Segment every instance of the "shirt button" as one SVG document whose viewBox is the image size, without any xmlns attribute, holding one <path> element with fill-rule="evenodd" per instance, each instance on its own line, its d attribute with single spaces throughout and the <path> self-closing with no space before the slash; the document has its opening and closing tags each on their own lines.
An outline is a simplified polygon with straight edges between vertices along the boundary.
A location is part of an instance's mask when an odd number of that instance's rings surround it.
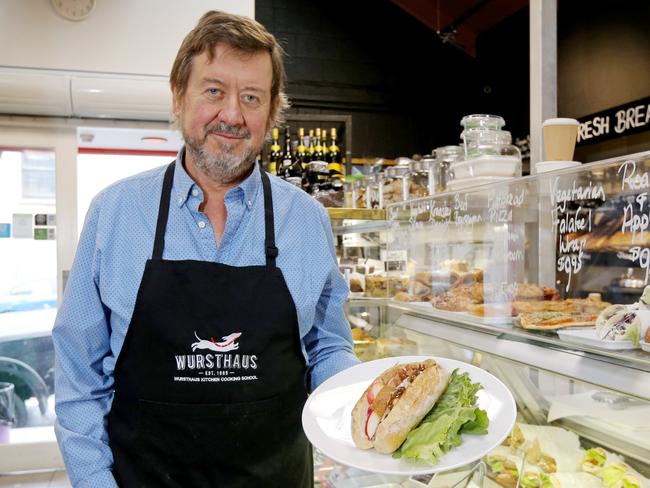
<svg viewBox="0 0 650 488">
<path fill-rule="evenodd" d="M 178 201 L 178 204 L 182 204 L 184 200 L 183 197 L 179 197 L 177 201 Z"/>
<path fill-rule="evenodd" d="M 205 221 L 199 221 L 198 224 L 199 228 L 204 229 L 206 225 Z"/>
<path fill-rule="evenodd" d="M 197 197 L 199 193 L 197 189 L 193 189 L 191 193 L 192 193 L 192 195 L 196 197 L 196 195 Z"/>
<path fill-rule="evenodd" d="M 249 209 L 252 208 L 252 201 L 250 200 L 248 200 L 247 203 L 246 203 Z"/>
</svg>

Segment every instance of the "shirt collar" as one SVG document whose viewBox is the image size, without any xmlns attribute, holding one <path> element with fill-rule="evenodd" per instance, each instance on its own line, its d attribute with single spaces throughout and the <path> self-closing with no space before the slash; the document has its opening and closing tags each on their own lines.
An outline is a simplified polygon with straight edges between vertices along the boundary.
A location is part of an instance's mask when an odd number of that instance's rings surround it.
<svg viewBox="0 0 650 488">
<path fill-rule="evenodd" d="M 174 194 L 177 204 L 180 208 L 185 204 L 194 186 L 201 191 L 184 167 L 185 146 L 179 150 L 177 156 L 173 182 Z M 231 199 L 238 195 L 242 195 L 242 200 L 250 210 L 254 204 L 261 184 L 261 177 L 259 165 L 254 163 L 254 169 L 248 177 L 238 185 L 227 192 L 226 198 Z"/>
</svg>

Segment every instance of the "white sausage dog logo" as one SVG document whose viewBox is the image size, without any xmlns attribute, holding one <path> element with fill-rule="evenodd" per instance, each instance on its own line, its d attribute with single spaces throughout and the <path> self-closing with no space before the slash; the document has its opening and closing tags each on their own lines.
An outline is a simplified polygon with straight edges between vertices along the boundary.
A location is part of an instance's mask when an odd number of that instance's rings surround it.
<svg viewBox="0 0 650 488">
<path fill-rule="evenodd" d="M 191 347 L 193 352 L 199 349 L 206 349 L 218 352 L 225 352 L 238 349 L 239 345 L 236 341 L 242 334 L 239 332 L 235 332 L 223 337 L 221 342 L 217 342 L 212 336 L 209 341 L 200 338 L 194 330 L 194 334 L 197 339 L 197 342 L 192 343 Z"/>
</svg>

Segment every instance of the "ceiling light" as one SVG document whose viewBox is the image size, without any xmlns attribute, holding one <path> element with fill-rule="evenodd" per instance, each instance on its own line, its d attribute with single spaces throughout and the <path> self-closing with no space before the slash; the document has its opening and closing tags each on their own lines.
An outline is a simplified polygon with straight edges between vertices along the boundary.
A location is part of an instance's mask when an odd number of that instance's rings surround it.
<svg viewBox="0 0 650 488">
<path fill-rule="evenodd" d="M 141 138 L 141 141 L 147 143 L 155 144 L 168 142 L 167 138 L 163 137 L 153 136 L 146 136 Z"/>
</svg>

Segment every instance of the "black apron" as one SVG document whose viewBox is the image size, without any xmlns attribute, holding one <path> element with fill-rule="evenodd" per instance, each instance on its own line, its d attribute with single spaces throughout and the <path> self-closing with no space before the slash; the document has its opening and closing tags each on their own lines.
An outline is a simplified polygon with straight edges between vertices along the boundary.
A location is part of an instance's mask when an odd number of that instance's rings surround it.
<svg viewBox="0 0 650 488">
<path fill-rule="evenodd" d="M 306 367 L 301 348 L 296 310 L 282 273 L 275 262 L 278 253 L 275 242 L 271 188 L 267 174 L 261 170 L 265 206 L 266 266 L 234 267 L 218 263 L 190 260 L 174 261 L 162 259 L 174 169 L 173 162 L 165 172 L 152 259 L 147 261 L 131 321 L 115 370 L 114 398 L 108 422 L 109 441 L 114 457 L 113 473 L 119 487 L 313 487 L 313 464 L 310 446 L 301 428 L 301 411 L 307 396 Z"/>
</svg>

